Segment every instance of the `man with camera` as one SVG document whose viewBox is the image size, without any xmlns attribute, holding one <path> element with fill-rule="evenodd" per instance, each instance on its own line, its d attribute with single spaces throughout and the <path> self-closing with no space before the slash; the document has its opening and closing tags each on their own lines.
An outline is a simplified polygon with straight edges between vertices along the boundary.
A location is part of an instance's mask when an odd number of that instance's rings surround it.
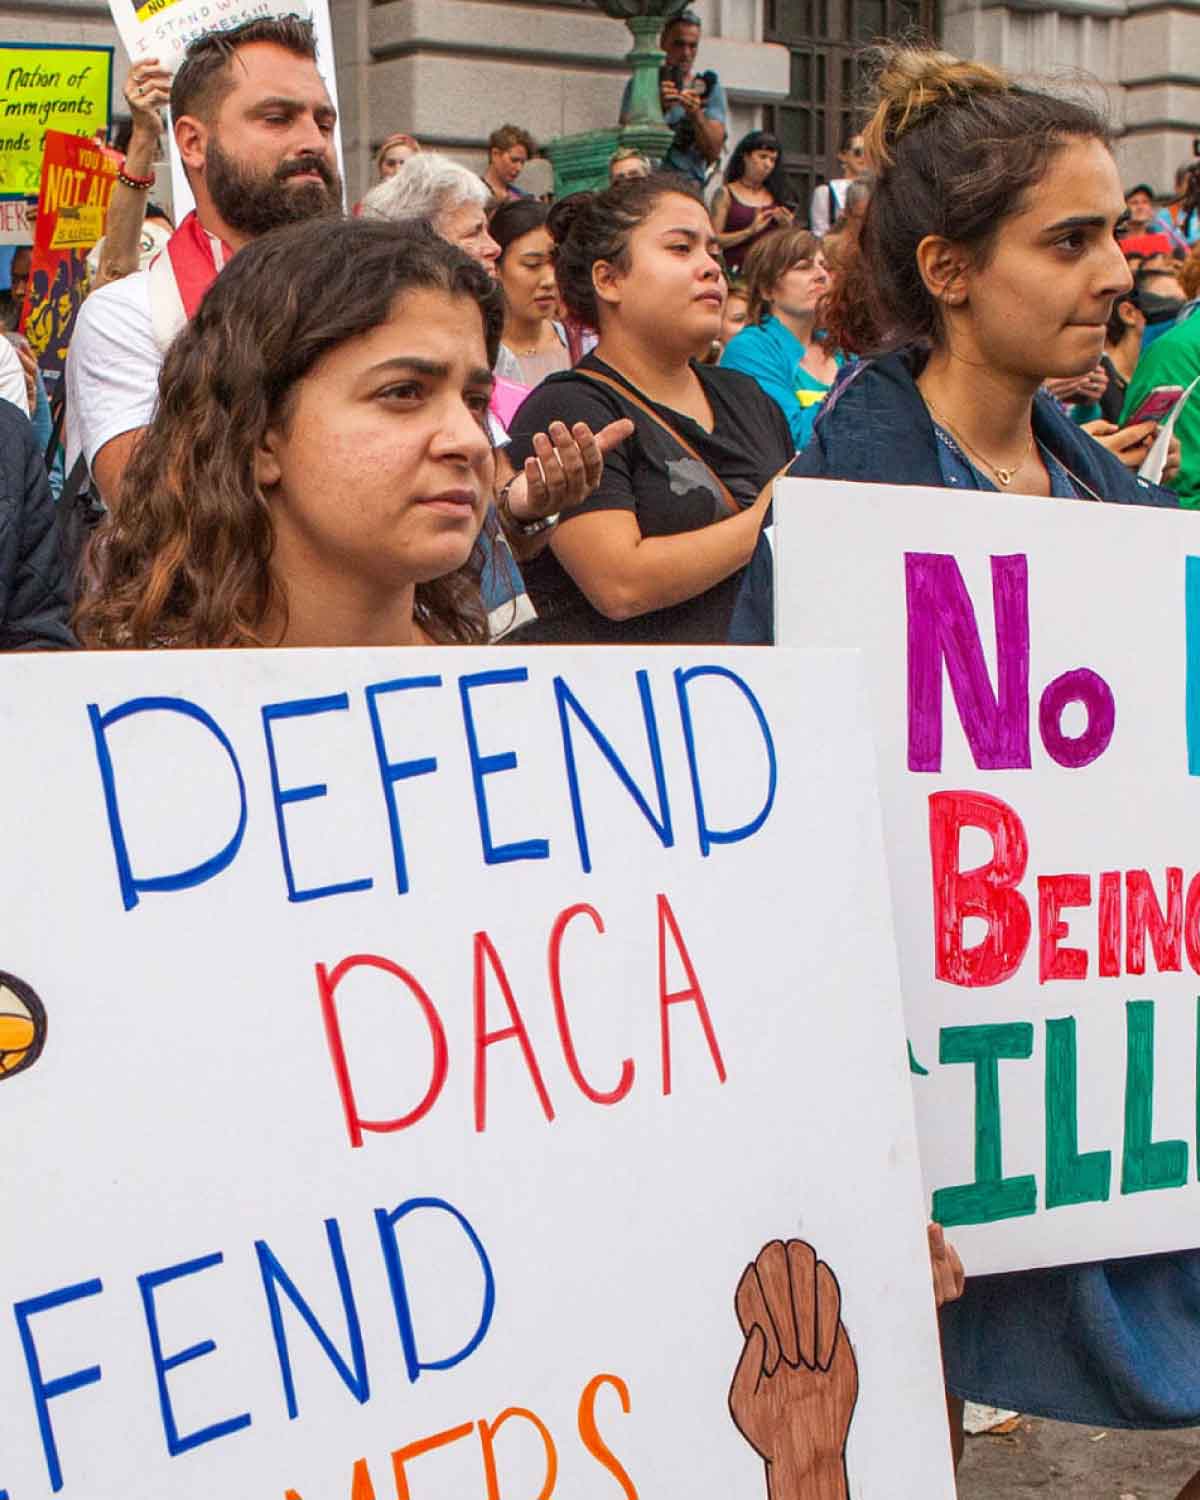
<svg viewBox="0 0 1200 1500">
<path fill-rule="evenodd" d="M 701 36 L 701 19 L 694 11 L 685 10 L 666 22 L 660 36 L 660 45 L 667 57 L 660 71 L 660 93 L 665 123 L 674 130 L 674 138 L 663 159 L 662 168 L 675 171 L 702 186 L 723 152 L 729 113 L 724 90 L 715 71 L 695 72 L 695 62 Z M 621 108 L 620 124 L 628 124 L 632 83 L 627 84 Z"/>
</svg>

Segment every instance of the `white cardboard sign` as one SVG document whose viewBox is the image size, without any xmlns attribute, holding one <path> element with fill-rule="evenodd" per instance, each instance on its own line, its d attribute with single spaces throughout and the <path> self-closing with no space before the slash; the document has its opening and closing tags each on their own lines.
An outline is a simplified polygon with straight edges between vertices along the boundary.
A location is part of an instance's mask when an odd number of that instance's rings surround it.
<svg viewBox="0 0 1200 1500">
<path fill-rule="evenodd" d="M 1200 1239 L 1197 999 L 1200 989 L 1200 866 L 1187 841 L 1200 803 L 1200 537 L 1194 515 L 1149 508 L 811 481 L 781 483 L 776 499 L 778 638 L 785 644 L 863 646 L 867 656 L 924 1175 L 932 1214 L 947 1224 L 971 1274 L 1194 1247 Z"/>
<path fill-rule="evenodd" d="M 128 1500 L 514 1500 L 768 1494 L 793 1500 L 950 1500 L 953 1491 L 865 692 L 852 652 L 433 651 L 98 654 L 0 663 L 3 942 L 0 1035 L 3 1185 L 0 1488 L 14 1499 L 121 1496 Z"/>
</svg>

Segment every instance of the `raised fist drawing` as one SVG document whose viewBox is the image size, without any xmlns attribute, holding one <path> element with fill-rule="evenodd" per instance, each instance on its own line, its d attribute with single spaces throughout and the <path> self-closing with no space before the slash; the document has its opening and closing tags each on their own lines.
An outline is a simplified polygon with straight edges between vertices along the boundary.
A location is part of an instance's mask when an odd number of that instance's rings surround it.
<svg viewBox="0 0 1200 1500">
<path fill-rule="evenodd" d="M 841 1317 L 840 1288 L 832 1271 L 807 1242 L 794 1240 L 769 1242 L 744 1273 L 736 1290 L 735 1307 L 745 1342 L 731 1385 L 729 1404 L 735 1425 L 765 1462 L 769 1500 L 848 1500 L 848 1485 L 844 1453 L 858 1392 L 857 1362 Z"/>
</svg>

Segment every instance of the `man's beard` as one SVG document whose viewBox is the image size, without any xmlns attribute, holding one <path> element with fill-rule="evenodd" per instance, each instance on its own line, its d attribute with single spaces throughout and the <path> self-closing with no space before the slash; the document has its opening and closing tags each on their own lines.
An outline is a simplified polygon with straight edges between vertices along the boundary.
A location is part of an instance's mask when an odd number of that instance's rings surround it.
<svg viewBox="0 0 1200 1500">
<path fill-rule="evenodd" d="M 211 137 L 206 148 L 206 183 L 215 208 L 228 227 L 256 237 L 280 226 L 319 217 L 341 216 L 341 182 L 335 170 L 322 158 L 311 156 L 285 159 L 272 173 L 262 175 L 246 167 L 223 151 Z M 290 184 L 288 179 L 305 172 L 317 172 L 322 180 Z"/>
</svg>

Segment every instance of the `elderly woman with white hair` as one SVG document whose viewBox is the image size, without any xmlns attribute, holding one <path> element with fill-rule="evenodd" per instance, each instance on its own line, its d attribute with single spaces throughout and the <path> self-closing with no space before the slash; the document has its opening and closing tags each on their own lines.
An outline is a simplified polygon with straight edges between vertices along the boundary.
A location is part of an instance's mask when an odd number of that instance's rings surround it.
<svg viewBox="0 0 1200 1500">
<path fill-rule="evenodd" d="M 562 509 L 572 508 L 597 487 L 603 456 L 632 433 L 632 422 L 616 421 L 594 435 L 586 424 L 554 422 L 534 440 L 535 454 L 517 472 L 504 452 L 510 442 L 493 404 L 489 425 L 496 452 L 497 499 L 481 538 L 486 555 L 483 590 L 493 640 L 535 616 L 512 554 L 524 562 L 544 549 L 559 513 L 525 522 L 512 512 L 512 499 L 531 497 L 544 514 L 550 489 L 566 497 Z M 404 163 L 392 177 L 375 185 L 363 199 L 362 216 L 398 222 L 425 222 L 441 238 L 457 246 L 494 276 L 501 248 L 488 232 L 487 207 L 492 199 L 484 182 L 464 167 L 439 153 L 423 152 Z M 521 381 L 520 365 L 503 347 L 494 373 L 502 380 Z M 497 519 L 503 528 L 503 537 L 496 529 Z"/>
<path fill-rule="evenodd" d="M 363 215 L 397 222 L 426 221 L 440 237 L 462 249 L 494 275 L 500 247 L 488 232 L 487 209 L 491 199 L 486 185 L 475 174 L 442 154 L 424 152 L 410 158 L 389 178 L 373 186 L 362 202 Z"/>
</svg>

